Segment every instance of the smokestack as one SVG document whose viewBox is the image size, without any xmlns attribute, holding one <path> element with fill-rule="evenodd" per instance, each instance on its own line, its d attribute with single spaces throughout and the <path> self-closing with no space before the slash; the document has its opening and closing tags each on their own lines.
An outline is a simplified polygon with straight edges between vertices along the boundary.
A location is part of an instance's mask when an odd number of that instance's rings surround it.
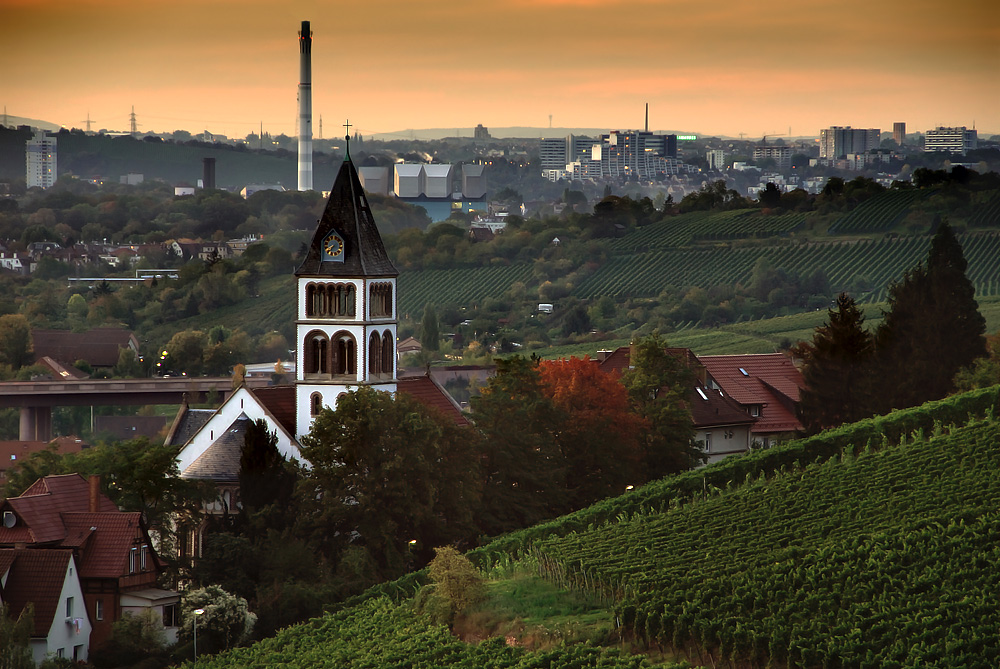
<svg viewBox="0 0 1000 669">
<path fill-rule="evenodd" d="M 645 129 L 644 127 L 645 132 L 649 132 L 648 111 L 648 103 L 649 102 L 645 103 Z"/>
<path fill-rule="evenodd" d="M 100 476 L 96 475 L 91 475 L 88 480 L 89 486 L 88 490 L 89 494 L 88 499 L 88 512 L 95 513 L 99 511 L 100 481 Z"/>
<path fill-rule="evenodd" d="M 216 158 L 206 157 L 203 160 L 203 188 L 208 189 L 216 189 L 215 168 Z"/>
<path fill-rule="evenodd" d="M 298 191 L 313 190 L 312 150 L 311 69 L 311 52 L 312 34 L 309 21 L 302 21 L 299 37 L 300 57 L 300 81 L 298 89 L 299 123 L 298 158 Z"/>
</svg>

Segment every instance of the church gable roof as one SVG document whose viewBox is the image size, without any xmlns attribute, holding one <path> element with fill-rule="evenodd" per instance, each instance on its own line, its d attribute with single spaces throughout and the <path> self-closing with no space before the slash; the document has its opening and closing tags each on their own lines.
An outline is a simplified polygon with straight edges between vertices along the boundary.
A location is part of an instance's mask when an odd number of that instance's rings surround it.
<svg viewBox="0 0 1000 669">
<path fill-rule="evenodd" d="M 336 277 L 385 276 L 397 276 L 398 272 L 389 259 L 378 231 L 362 186 L 352 161 L 348 158 L 342 165 L 336 178 L 326 207 L 309 246 L 304 260 L 296 272 L 296 276 L 332 276 Z M 322 241 L 332 232 L 336 232 L 344 241 L 343 262 L 323 260 Z"/>
</svg>

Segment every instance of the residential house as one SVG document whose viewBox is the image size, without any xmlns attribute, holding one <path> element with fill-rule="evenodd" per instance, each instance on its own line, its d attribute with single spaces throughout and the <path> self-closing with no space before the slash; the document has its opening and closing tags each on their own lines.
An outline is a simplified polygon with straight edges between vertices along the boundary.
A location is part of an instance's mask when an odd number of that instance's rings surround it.
<svg viewBox="0 0 1000 669">
<path fill-rule="evenodd" d="M 18 497 L 7 498 L 0 508 L 4 522 L 0 526 L 0 548 L 23 548 L 34 550 L 67 549 L 72 552 L 78 570 L 84 608 L 75 615 L 87 618 L 91 623 L 90 647 L 97 647 L 109 638 L 112 624 L 121 618 L 125 611 L 146 608 L 153 610 L 163 625 L 164 635 L 168 642 L 176 641 L 178 593 L 158 588 L 158 580 L 163 568 L 139 512 L 121 512 L 112 501 L 100 492 L 100 478 L 93 477 L 88 481 L 78 474 L 43 477 L 39 479 Z"/>
<path fill-rule="evenodd" d="M 33 454 L 50 448 L 57 454 L 77 453 L 90 446 L 77 437 L 73 436 L 62 436 L 48 442 L 44 441 L 22 441 L 18 440 L 0 441 L 0 488 L 5 487 L 7 482 L 7 473 L 9 469 L 19 465 Z"/>
<path fill-rule="evenodd" d="M 32 329 L 33 350 L 36 363 L 46 356 L 68 368 L 80 359 L 88 362 L 92 367 L 109 369 L 118 363 L 121 349 L 129 348 L 138 356 L 138 340 L 132 332 L 121 328 L 102 327 L 83 332 L 75 332 L 64 330 Z"/>
<path fill-rule="evenodd" d="M 751 435 L 756 419 L 732 398 L 717 388 L 708 386 L 706 370 L 699 357 L 687 348 L 668 348 L 667 352 L 678 359 L 695 374 L 695 383 L 686 395 L 696 433 L 695 440 L 700 444 L 706 458 L 706 464 L 714 463 L 728 456 L 749 451 L 752 445 Z M 597 361 L 602 371 L 624 373 L 630 366 L 631 348 L 621 347 L 613 351 L 602 351 L 598 353 Z"/>
<path fill-rule="evenodd" d="M 92 626 L 88 615 L 77 562 L 72 550 L 50 549 L 46 550 L 0 548 L 0 602 L 7 604 L 11 616 L 16 619 L 30 603 L 33 608 L 33 627 L 30 637 L 30 646 L 34 662 L 39 665 L 48 658 L 63 658 L 77 662 L 87 661 L 92 638 Z"/>
<path fill-rule="evenodd" d="M 804 429 L 796 414 L 801 390 L 805 385 L 802 374 L 789 357 L 782 353 L 761 354 L 698 356 L 707 371 L 706 385 L 712 389 L 718 389 L 737 402 L 752 416 L 757 419 L 750 431 L 754 444 L 764 447 L 801 435 Z"/>
</svg>

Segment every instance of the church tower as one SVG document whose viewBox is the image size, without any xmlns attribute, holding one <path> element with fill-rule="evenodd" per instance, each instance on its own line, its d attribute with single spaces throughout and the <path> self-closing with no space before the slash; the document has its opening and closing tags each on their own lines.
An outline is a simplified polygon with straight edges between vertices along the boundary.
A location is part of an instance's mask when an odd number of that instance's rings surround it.
<svg viewBox="0 0 1000 669">
<path fill-rule="evenodd" d="M 396 392 L 396 335 L 397 331 L 396 284 L 398 273 L 388 257 L 348 150 L 332 189 L 325 209 L 303 261 L 295 273 L 297 289 L 296 438 L 308 433 L 313 420 L 325 405 L 334 408 L 341 393 L 363 384 L 391 392 Z"/>
</svg>

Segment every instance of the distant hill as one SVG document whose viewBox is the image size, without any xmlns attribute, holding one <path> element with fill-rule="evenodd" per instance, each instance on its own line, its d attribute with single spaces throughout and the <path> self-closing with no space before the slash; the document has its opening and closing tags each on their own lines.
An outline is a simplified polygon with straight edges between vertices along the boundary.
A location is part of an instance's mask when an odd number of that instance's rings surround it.
<svg viewBox="0 0 1000 669">
<path fill-rule="evenodd" d="M 571 134 L 575 135 L 594 136 L 608 133 L 612 129 L 640 129 L 641 124 L 628 126 L 620 126 L 616 128 L 603 127 L 599 128 L 537 127 L 512 126 L 506 127 L 487 127 L 492 138 L 527 138 L 564 137 Z M 412 139 L 421 140 L 432 140 L 455 137 L 469 138 L 473 137 L 474 128 L 447 128 L 407 129 L 370 135 L 372 139 L 389 141 L 394 140 Z M 684 131 L 654 129 L 653 132 L 659 134 L 699 134 L 694 132 Z"/>
</svg>

